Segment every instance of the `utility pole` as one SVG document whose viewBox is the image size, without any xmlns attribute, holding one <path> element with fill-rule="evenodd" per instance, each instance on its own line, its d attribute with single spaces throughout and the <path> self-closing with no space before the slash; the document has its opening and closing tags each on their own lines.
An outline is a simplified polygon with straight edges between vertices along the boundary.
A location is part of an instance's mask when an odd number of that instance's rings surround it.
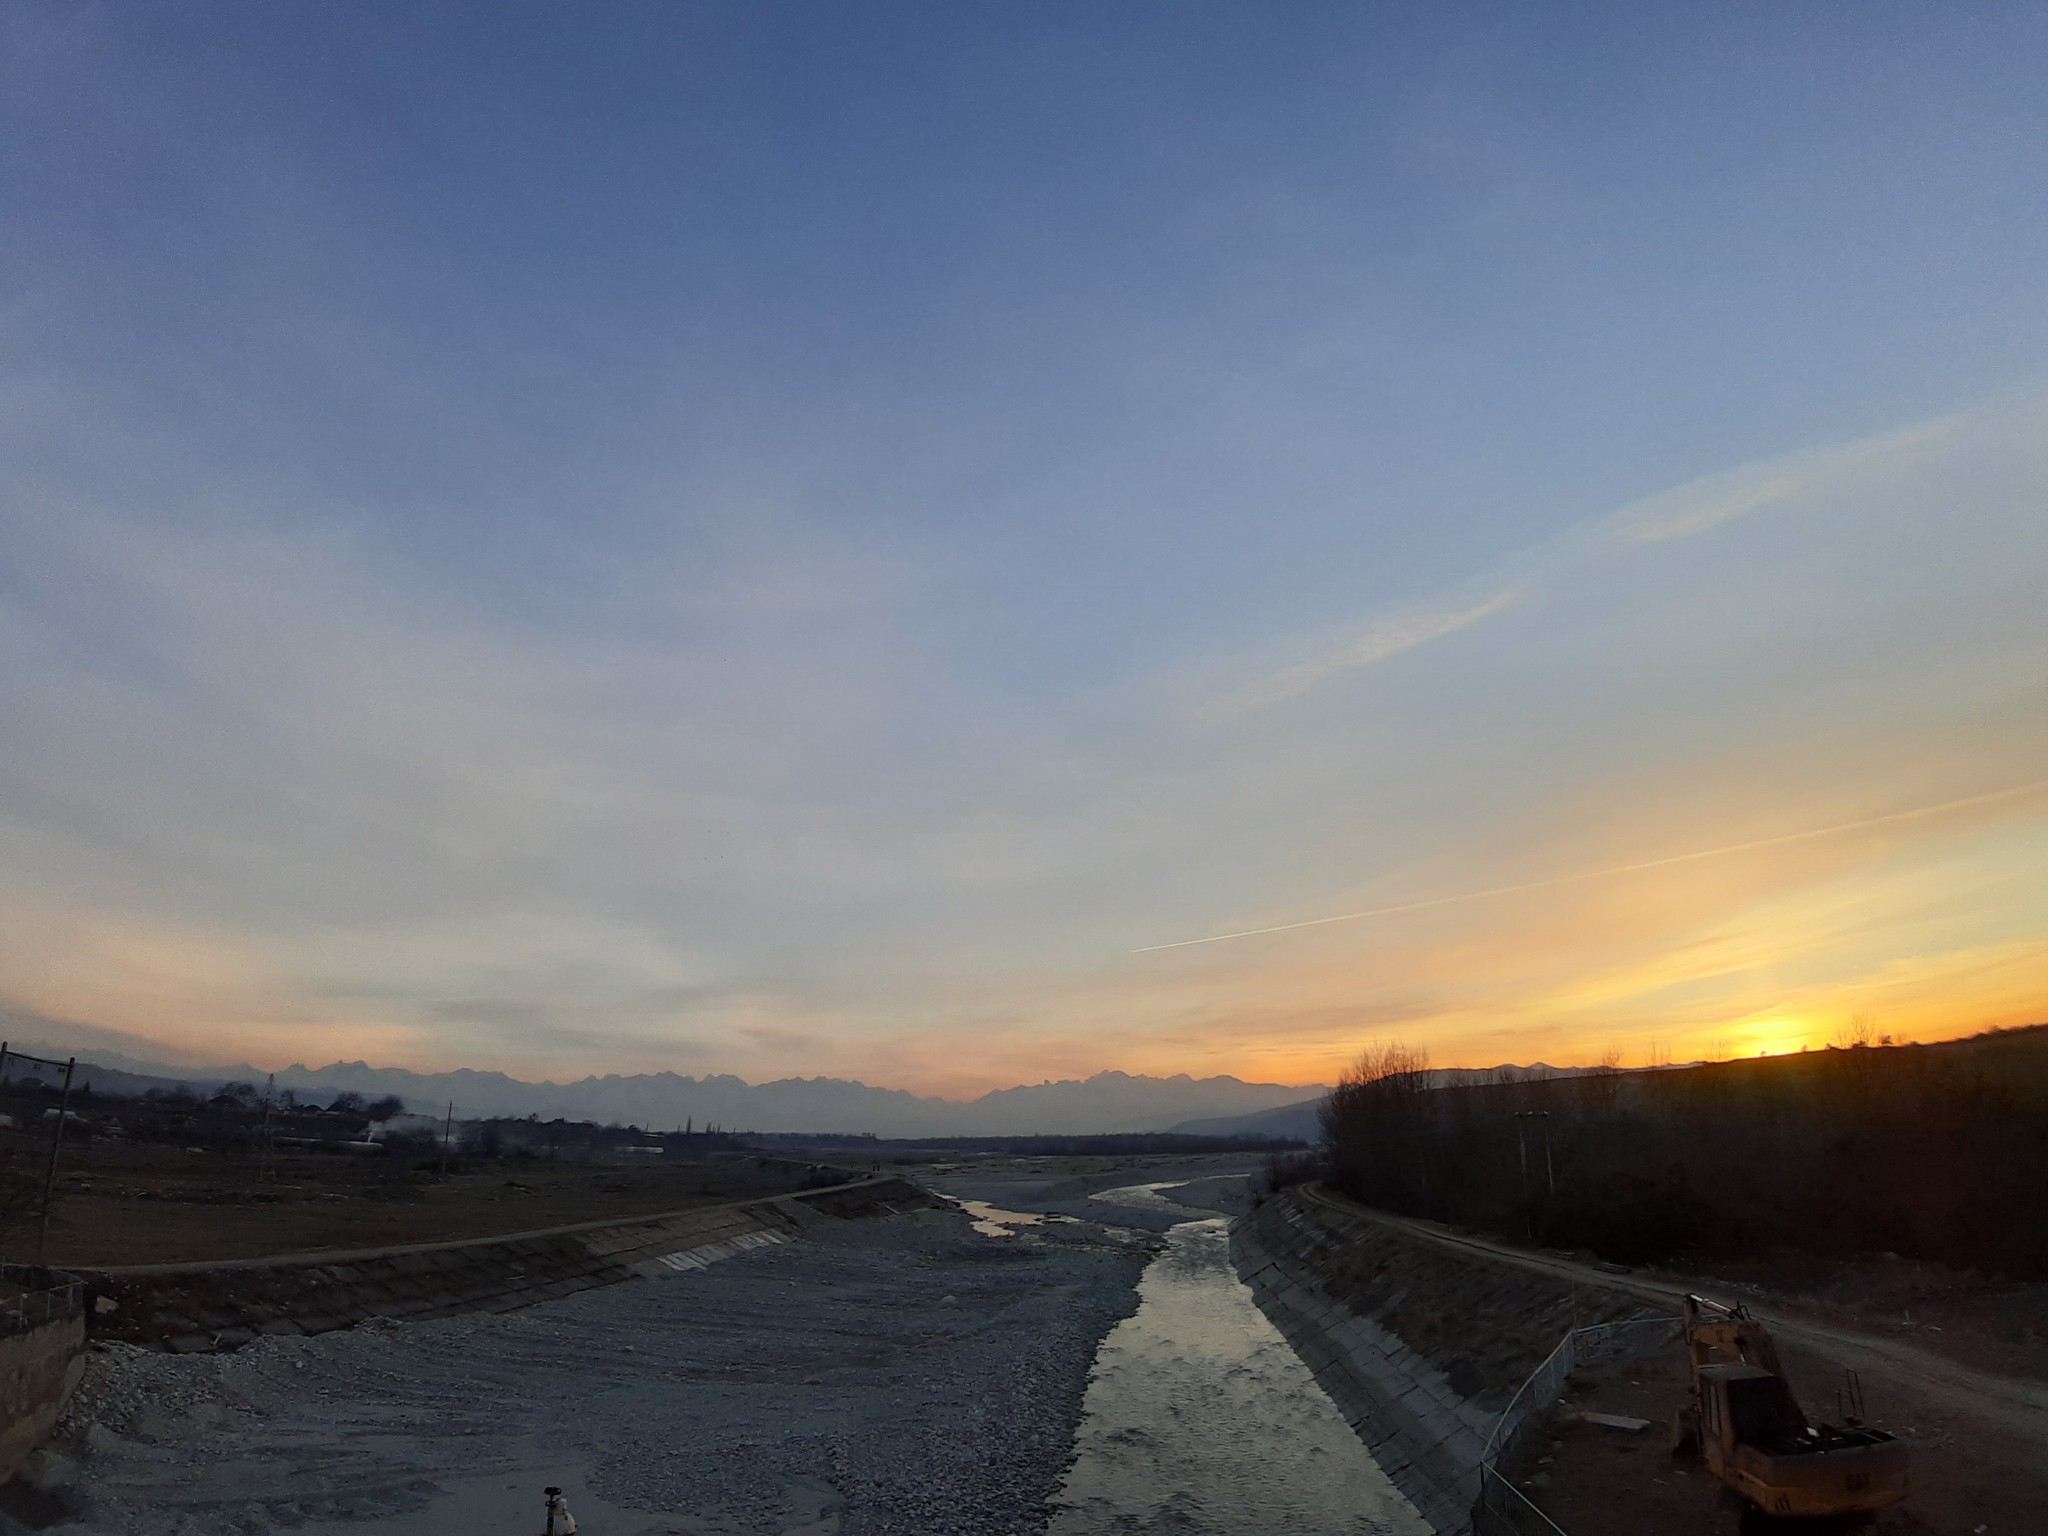
<svg viewBox="0 0 2048 1536">
<path fill-rule="evenodd" d="M 76 1064 L 75 1056 L 67 1061 L 62 1092 L 50 1149 L 38 1231 L 37 1248 L 37 1261 L 40 1265 L 44 1261 L 51 1207 L 62 1141 L 68 1117 L 68 1110 Z"/>
<path fill-rule="evenodd" d="M 1518 1122 L 1530 1120 L 1542 1120 L 1544 1166 L 1547 1191 L 1552 1199 L 1555 1195 L 1555 1181 L 1549 1129 L 1550 1111 L 1517 1111 L 1516 1116 Z M 1521 1136 L 1518 1126 L 1518 1136 L 1521 1141 L 1521 1156 L 1524 1196 L 1526 1200 L 1528 1193 L 1528 1154 L 1525 1136 Z"/>
<path fill-rule="evenodd" d="M 1528 1180 L 1528 1160 L 1526 1140 L 1525 1113 L 1516 1111 L 1519 1159 L 1520 1163 L 1522 1197 L 1526 1206 L 1529 1197 Z"/>
<path fill-rule="evenodd" d="M 446 1121 L 444 1127 L 443 1152 L 441 1162 L 441 1171 L 444 1176 L 449 1172 L 450 1149 L 452 1141 L 452 1126 L 453 1100 L 448 1103 Z"/>
<path fill-rule="evenodd" d="M 1555 1197 L 1555 1181 L 1549 1131 L 1550 1112 L 1541 1110 L 1515 1112 L 1518 1125 L 1518 1143 L 1520 1154 L 1522 1192 L 1525 1209 L 1525 1229 L 1533 1242 L 1533 1210 L 1530 1203 L 1529 1157 L 1526 1136 L 1526 1121 L 1538 1120 L 1542 1121 L 1544 1166 L 1548 1196 L 1553 1202 Z"/>
<path fill-rule="evenodd" d="M 272 1114 L 274 1099 L 275 1075 L 273 1071 L 267 1078 L 264 1103 L 264 1113 L 260 1136 L 259 1159 L 259 1183 L 269 1179 L 272 1147 Z"/>
</svg>

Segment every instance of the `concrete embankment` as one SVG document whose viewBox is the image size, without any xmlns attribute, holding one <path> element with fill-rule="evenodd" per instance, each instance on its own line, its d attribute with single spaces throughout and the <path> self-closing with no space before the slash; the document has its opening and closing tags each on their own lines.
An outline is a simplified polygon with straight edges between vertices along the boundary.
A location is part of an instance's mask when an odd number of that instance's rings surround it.
<svg viewBox="0 0 2048 1536">
<path fill-rule="evenodd" d="M 82 1372 L 85 1323 L 82 1288 L 67 1275 L 33 1266 L 0 1265 L 0 1482 L 12 1475 L 49 1434 L 71 1397 Z"/>
<path fill-rule="evenodd" d="M 155 1265 L 77 1270 L 89 1290 L 94 1335 L 182 1353 L 232 1350 L 261 1335 L 318 1334 L 352 1326 L 372 1317 L 417 1320 L 481 1311 L 507 1311 L 666 1269 L 692 1268 L 728 1253 L 785 1241 L 815 1220 L 920 1209 L 935 1204 L 933 1196 L 905 1179 L 881 1177 L 810 1191 L 639 1218 L 591 1223 L 493 1238 L 372 1250 L 196 1264 Z"/>
<path fill-rule="evenodd" d="M 1441 1536 L 1463 1536 L 1471 1529 L 1481 1455 L 1488 1435 L 1518 1387 L 1570 1329 L 1658 1311 L 1632 1296 L 1531 1272 L 1480 1253 L 1439 1244 L 1311 1187 L 1287 1191 L 1263 1203 L 1233 1231 L 1233 1260 L 1261 1306 L 1305 1361 L 1394 1482 Z"/>
</svg>

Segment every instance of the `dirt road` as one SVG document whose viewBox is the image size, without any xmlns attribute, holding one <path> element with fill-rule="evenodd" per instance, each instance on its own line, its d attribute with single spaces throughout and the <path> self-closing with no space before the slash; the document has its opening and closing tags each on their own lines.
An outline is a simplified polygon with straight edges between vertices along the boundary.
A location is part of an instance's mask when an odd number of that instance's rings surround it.
<svg viewBox="0 0 2048 1536">
<path fill-rule="evenodd" d="M 1897 1529 L 1947 1533 L 2035 1533 L 2048 1529 L 2048 1382 L 1978 1370 L 1911 1343 L 1878 1337 L 1745 1298 L 1746 1305 L 1777 1337 L 1801 1400 L 1817 1408 L 1832 1406 L 1834 1386 L 1845 1368 L 1859 1373 L 1871 1419 L 1904 1435 L 1914 1447 L 1914 1492 L 1909 1508 L 1915 1523 Z M 1614 1290 L 1676 1309 L 1689 1289 L 1713 1293 L 1712 1283 L 1667 1275 L 1617 1274 L 1560 1256 L 1534 1253 L 1425 1222 L 1367 1210 L 1317 1189 L 1308 1197 L 1351 1215 L 1364 1215 L 1435 1243 L 1476 1252 L 1531 1271 L 1565 1278 L 1581 1286 Z"/>
</svg>

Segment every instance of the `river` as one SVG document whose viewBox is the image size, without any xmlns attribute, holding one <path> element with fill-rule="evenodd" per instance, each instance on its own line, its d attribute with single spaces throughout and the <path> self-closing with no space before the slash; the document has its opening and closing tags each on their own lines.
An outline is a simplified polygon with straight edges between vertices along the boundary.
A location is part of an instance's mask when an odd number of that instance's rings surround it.
<svg viewBox="0 0 2048 1536">
<path fill-rule="evenodd" d="M 1230 1264 L 1226 1218 L 1180 1220 L 1140 1280 L 1140 1308 L 1104 1338 L 1091 1373 L 1072 1466 L 1067 1474 L 1048 1536 L 1133 1536 L 1137 1533 L 1231 1536 L 1283 1532 L 1297 1536 L 1426 1536 L 1431 1530 L 1388 1479 L 1292 1349 L 1256 1305 Z M 1173 1184 L 1148 1184 L 1098 1192 L 1093 1199 L 1111 1206 L 1188 1214 L 1161 1196 Z"/>
<path fill-rule="evenodd" d="M 1426 1532 L 1231 1271 L 1223 1212 L 1244 1203 L 1238 1168 L 1089 1193 L 1100 1164 L 1085 1160 L 1025 1160 L 956 1180 L 974 1225 L 939 1212 L 811 1225 L 804 1240 L 742 1254 L 707 1269 L 586 1292 L 518 1311 L 260 1340 L 232 1354 L 176 1356 L 118 1349 L 92 1355 L 63 1452 L 78 1468 L 70 1500 L 95 1536 L 285 1536 L 523 1536 L 537 1529 L 541 1488 L 564 1486 L 587 1536 L 807 1536 L 912 1531 L 922 1536 L 1038 1536 L 1081 1536 L 1127 1532 L 1273 1536 Z"/>
</svg>

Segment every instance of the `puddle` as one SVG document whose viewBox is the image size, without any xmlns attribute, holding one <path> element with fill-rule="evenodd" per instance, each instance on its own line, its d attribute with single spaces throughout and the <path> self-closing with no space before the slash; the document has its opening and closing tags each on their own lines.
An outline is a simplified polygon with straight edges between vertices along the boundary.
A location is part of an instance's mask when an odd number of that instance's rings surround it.
<svg viewBox="0 0 2048 1536">
<path fill-rule="evenodd" d="M 1227 1219 L 1183 1220 L 1140 1280 L 1140 1308 L 1104 1339 L 1091 1373 L 1075 1450 L 1048 1536 L 1123 1536 L 1168 1531 L 1195 1536 L 1243 1536 L 1250 1531 L 1316 1536 L 1429 1536 L 1430 1528 L 1399 1493 L 1238 1279 L 1228 1257 Z M 1091 1198 L 1139 1209 L 1187 1209 L 1159 1196 L 1168 1183 L 1101 1191 Z"/>
</svg>

